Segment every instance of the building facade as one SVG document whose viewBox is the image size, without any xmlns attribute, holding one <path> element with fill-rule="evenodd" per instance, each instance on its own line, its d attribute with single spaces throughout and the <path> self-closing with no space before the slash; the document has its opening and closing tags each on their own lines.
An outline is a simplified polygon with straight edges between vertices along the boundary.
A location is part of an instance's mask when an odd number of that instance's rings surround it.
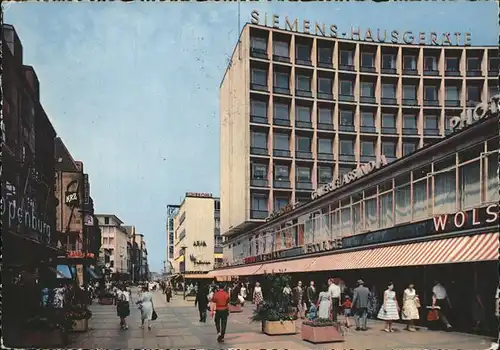
<svg viewBox="0 0 500 350">
<path fill-rule="evenodd" d="M 127 249 L 129 242 L 129 234 L 123 225 L 123 221 L 113 214 L 95 214 L 97 219 L 102 233 L 102 248 L 109 250 L 110 254 L 110 269 L 113 276 L 123 278 L 130 278 L 128 267 L 130 258 L 127 254 L 128 250 Z"/>
<path fill-rule="evenodd" d="M 448 119 L 459 115 L 468 107 L 497 94 L 498 49 L 493 47 L 457 46 L 438 46 L 435 38 L 427 45 L 419 44 L 412 33 L 394 34 L 409 44 L 403 44 L 366 39 L 368 33 L 351 33 L 355 40 L 337 38 L 337 28 L 304 20 L 304 31 L 315 34 L 299 33 L 297 19 L 285 19 L 253 11 L 251 23 L 244 27 L 220 87 L 221 159 L 221 229 L 223 234 L 231 236 L 265 220 L 271 212 L 297 202 L 308 202 L 313 190 L 351 171 L 359 165 L 378 159 L 383 155 L 388 163 L 443 138 L 448 132 Z"/>
<path fill-rule="evenodd" d="M 174 218 L 174 229 L 175 251 L 176 256 L 174 265 L 174 269 L 182 273 L 205 273 L 213 269 L 216 262 L 222 263 L 222 238 L 218 226 L 220 222 L 220 200 L 207 193 L 196 193 L 188 192 L 179 207 L 178 212 Z"/>
<path fill-rule="evenodd" d="M 453 305 L 466 305 L 479 296 L 485 305 L 493 305 L 498 275 L 497 264 L 499 256 L 499 182 L 498 173 L 499 151 L 499 124 L 500 95 L 449 123 L 456 129 L 441 141 L 427 146 L 389 164 L 376 166 L 349 181 L 350 175 L 334 181 L 327 189 L 315 192 L 314 199 L 289 207 L 287 211 L 277 212 L 266 222 L 241 234 L 230 237 L 223 247 L 226 266 L 211 273 L 214 277 L 235 276 L 257 280 L 262 274 L 277 272 L 291 273 L 297 279 L 323 281 L 334 275 L 344 280 L 348 286 L 353 286 L 358 278 L 363 278 L 370 287 L 382 292 L 388 281 L 394 281 L 400 293 L 410 281 L 416 285 L 424 305 L 430 305 L 433 280 L 438 280 L 446 286 Z M 452 313 L 457 329 L 470 330 L 469 309 L 457 307 Z M 485 322 L 494 326 L 493 308 L 487 308 Z"/>
<path fill-rule="evenodd" d="M 175 239 L 174 222 L 174 218 L 177 213 L 179 209 L 179 205 L 167 205 L 167 210 L 166 233 L 167 235 L 166 240 L 167 244 L 166 255 L 165 271 L 167 274 L 171 274 L 175 271 L 170 271 L 173 266 L 175 255 Z"/>
</svg>

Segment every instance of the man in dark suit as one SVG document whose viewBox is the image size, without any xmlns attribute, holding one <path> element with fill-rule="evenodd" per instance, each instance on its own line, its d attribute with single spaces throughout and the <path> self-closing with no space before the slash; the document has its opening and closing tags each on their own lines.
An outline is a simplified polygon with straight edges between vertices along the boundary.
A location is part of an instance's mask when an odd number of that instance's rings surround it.
<svg viewBox="0 0 500 350">
<path fill-rule="evenodd" d="M 354 309 L 355 315 L 356 330 L 360 330 L 367 331 L 367 310 L 368 306 L 369 294 L 370 293 L 368 288 L 364 286 L 364 281 L 360 279 L 357 282 L 358 288 L 357 286 L 354 290 L 352 304 L 352 308 Z"/>
</svg>

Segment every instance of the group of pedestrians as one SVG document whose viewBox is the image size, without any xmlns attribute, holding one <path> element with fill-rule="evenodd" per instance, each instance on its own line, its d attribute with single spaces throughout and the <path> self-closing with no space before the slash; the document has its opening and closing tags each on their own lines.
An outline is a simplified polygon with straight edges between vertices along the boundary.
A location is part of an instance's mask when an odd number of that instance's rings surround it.
<svg viewBox="0 0 500 350">
<path fill-rule="evenodd" d="M 127 318 L 130 314 L 131 292 L 124 284 L 113 286 L 113 291 L 115 296 L 117 315 L 120 319 L 120 327 L 123 331 L 128 329 Z M 146 326 L 148 330 L 151 330 L 151 325 L 150 321 L 154 320 L 154 314 L 155 314 L 152 295 L 149 291 L 149 284 L 144 284 L 141 288 L 136 304 L 141 313 L 141 324 L 140 328 L 144 329 Z"/>
</svg>

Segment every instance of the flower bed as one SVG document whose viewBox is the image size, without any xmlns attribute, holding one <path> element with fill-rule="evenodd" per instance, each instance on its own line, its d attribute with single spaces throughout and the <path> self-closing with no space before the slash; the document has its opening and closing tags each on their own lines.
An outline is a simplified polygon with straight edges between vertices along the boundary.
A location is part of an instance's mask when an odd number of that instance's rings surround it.
<svg viewBox="0 0 500 350">
<path fill-rule="evenodd" d="M 308 341 L 315 344 L 320 343 L 343 342 L 344 338 L 340 330 L 339 324 L 335 322 L 326 319 L 326 320 L 319 319 L 312 321 L 306 321 L 302 323 L 301 332 L 301 336 L 303 340 Z"/>
</svg>

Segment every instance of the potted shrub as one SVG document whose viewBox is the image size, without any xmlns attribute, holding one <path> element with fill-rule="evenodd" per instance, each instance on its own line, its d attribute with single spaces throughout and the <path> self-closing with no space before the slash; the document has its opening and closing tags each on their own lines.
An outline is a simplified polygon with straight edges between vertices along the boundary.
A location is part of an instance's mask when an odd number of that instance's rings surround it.
<svg viewBox="0 0 500 350">
<path fill-rule="evenodd" d="M 274 274 L 264 275 L 264 281 L 261 283 L 263 292 L 264 301 L 262 305 L 254 310 L 251 321 L 258 321 L 262 323 L 262 332 L 268 335 L 283 335 L 296 333 L 296 319 L 289 299 L 283 297 L 283 289 L 290 282 L 290 277 L 285 274 Z"/>
<path fill-rule="evenodd" d="M 332 321 L 328 319 L 318 319 L 310 321 L 303 321 L 301 328 L 301 336 L 303 340 L 308 341 L 315 344 L 320 343 L 340 342 L 344 341 L 343 333 L 339 323 Z"/>
<path fill-rule="evenodd" d="M 75 307 L 67 311 L 67 316 L 72 322 L 72 326 L 70 330 L 74 332 L 84 332 L 88 331 L 88 320 L 93 316 L 90 310 L 84 307 Z"/>
<path fill-rule="evenodd" d="M 108 291 L 105 291 L 99 295 L 99 304 L 104 305 L 113 305 L 114 301 L 114 294 Z"/>
</svg>

